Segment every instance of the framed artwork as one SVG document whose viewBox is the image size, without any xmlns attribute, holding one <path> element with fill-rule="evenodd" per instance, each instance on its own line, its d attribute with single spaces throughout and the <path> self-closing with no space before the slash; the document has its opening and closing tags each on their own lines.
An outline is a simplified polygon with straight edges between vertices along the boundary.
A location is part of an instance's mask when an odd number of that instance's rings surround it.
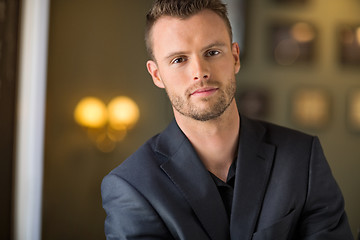
<svg viewBox="0 0 360 240">
<path fill-rule="evenodd" d="M 331 109 L 331 101 L 330 94 L 326 91 L 324 89 L 312 87 L 303 87 L 295 90 L 291 96 L 290 107 L 290 113 L 292 122 L 296 125 L 302 128 L 313 130 L 320 130 L 324 128 L 330 121 Z"/>
<path fill-rule="evenodd" d="M 358 87 L 350 90 L 347 99 L 347 124 L 349 128 L 351 131 L 360 133 L 360 87 Z"/>
<path fill-rule="evenodd" d="M 258 88 L 249 88 L 239 92 L 236 97 L 237 103 L 240 113 L 250 118 L 263 120 L 268 116 L 271 103 L 270 98 L 271 100 L 270 95 L 268 91 L 264 89 Z"/>
<path fill-rule="evenodd" d="M 293 4 L 303 4 L 307 2 L 309 0 L 272 0 L 277 3 Z"/>
<path fill-rule="evenodd" d="M 313 62 L 315 53 L 315 42 L 317 37 L 317 33 L 316 29 L 312 24 L 305 22 L 289 22 L 283 21 L 272 24 L 270 28 L 271 56 L 276 63 L 283 66 L 288 66 L 300 63 L 309 63 Z"/>
<path fill-rule="evenodd" d="M 360 64 L 360 24 L 356 25 L 342 25 L 339 31 L 339 38 L 340 58 L 340 62 L 345 65 L 352 65 L 359 66 Z"/>
</svg>

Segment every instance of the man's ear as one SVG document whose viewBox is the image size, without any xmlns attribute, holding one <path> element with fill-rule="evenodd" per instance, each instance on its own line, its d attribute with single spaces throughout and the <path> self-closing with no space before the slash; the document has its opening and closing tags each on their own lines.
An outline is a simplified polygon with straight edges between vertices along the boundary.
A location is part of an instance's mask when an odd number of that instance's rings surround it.
<svg viewBox="0 0 360 240">
<path fill-rule="evenodd" d="M 235 74 L 237 74 L 239 72 L 240 68 L 240 51 L 238 43 L 234 42 L 232 45 L 232 52 L 235 62 L 235 66 L 234 71 L 235 69 Z"/>
<path fill-rule="evenodd" d="M 147 67 L 147 69 L 152 78 L 155 85 L 160 88 L 165 88 L 165 87 L 161 79 L 158 67 L 155 61 L 151 60 L 149 60 L 146 65 Z"/>
</svg>

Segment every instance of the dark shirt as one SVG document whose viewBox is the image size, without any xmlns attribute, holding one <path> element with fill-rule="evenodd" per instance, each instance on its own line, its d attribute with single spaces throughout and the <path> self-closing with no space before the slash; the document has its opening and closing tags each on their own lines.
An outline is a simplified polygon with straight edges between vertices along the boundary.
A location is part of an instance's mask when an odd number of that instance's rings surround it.
<svg viewBox="0 0 360 240">
<path fill-rule="evenodd" d="M 216 176 L 210 172 L 210 174 L 216 185 L 226 210 L 229 220 L 230 222 L 231 211 L 233 198 L 234 184 L 235 180 L 236 164 L 236 159 L 235 159 L 229 169 L 229 170 L 226 182 L 223 181 Z"/>
</svg>

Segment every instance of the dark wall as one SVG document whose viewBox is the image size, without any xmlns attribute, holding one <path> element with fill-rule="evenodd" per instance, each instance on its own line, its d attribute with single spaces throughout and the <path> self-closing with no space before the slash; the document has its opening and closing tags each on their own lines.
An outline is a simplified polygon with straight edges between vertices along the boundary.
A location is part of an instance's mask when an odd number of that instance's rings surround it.
<svg viewBox="0 0 360 240">
<path fill-rule="evenodd" d="M 166 95 L 154 86 L 145 66 L 147 60 L 143 38 L 145 14 L 152 1 L 86 0 L 52 0 L 50 14 L 47 103 L 45 142 L 43 212 L 43 240 L 104 239 L 104 225 L 105 213 L 101 205 L 100 186 L 102 178 L 113 168 L 119 164 L 147 139 L 162 129 L 168 121 Z M 76 124 L 73 115 L 76 104 L 84 97 L 91 96 L 99 98 L 107 104 L 114 96 L 124 95 L 133 99 L 140 107 L 140 117 L 139 121 L 112 153 L 103 153 L 97 149 L 87 136 L 86 131 Z"/>
<path fill-rule="evenodd" d="M 12 217 L 12 193 L 14 149 L 15 120 L 16 86 L 17 45 L 19 12 L 19 1 L 15 0 L 11 1 L 0 0 L 0 150 L 1 154 L 0 161 L 0 189 L 1 193 L 0 202 L 0 239 L 11 239 Z"/>
</svg>

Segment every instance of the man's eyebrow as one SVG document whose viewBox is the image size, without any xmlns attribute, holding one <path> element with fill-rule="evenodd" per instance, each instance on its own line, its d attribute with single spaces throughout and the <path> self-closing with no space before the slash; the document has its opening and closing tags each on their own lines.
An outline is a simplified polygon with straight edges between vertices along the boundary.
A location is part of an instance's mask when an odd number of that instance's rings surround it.
<svg viewBox="0 0 360 240">
<path fill-rule="evenodd" d="M 216 42 L 212 43 L 204 47 L 203 47 L 201 51 L 204 51 L 211 48 L 218 47 L 224 47 L 228 44 L 226 44 L 222 42 Z M 188 53 L 184 51 L 176 51 L 174 52 L 169 53 L 165 58 L 164 56 L 164 60 L 167 60 L 175 56 L 187 55 L 186 54 Z"/>
<path fill-rule="evenodd" d="M 172 52 L 165 57 L 164 56 L 164 60 L 167 60 L 175 56 L 176 56 L 186 55 L 186 52 L 184 51 L 174 51 L 176 52 Z"/>
<path fill-rule="evenodd" d="M 216 43 L 212 43 L 206 46 L 201 50 L 204 51 L 211 48 L 218 47 L 224 47 L 228 44 L 226 44 L 222 42 L 214 42 Z"/>
</svg>

